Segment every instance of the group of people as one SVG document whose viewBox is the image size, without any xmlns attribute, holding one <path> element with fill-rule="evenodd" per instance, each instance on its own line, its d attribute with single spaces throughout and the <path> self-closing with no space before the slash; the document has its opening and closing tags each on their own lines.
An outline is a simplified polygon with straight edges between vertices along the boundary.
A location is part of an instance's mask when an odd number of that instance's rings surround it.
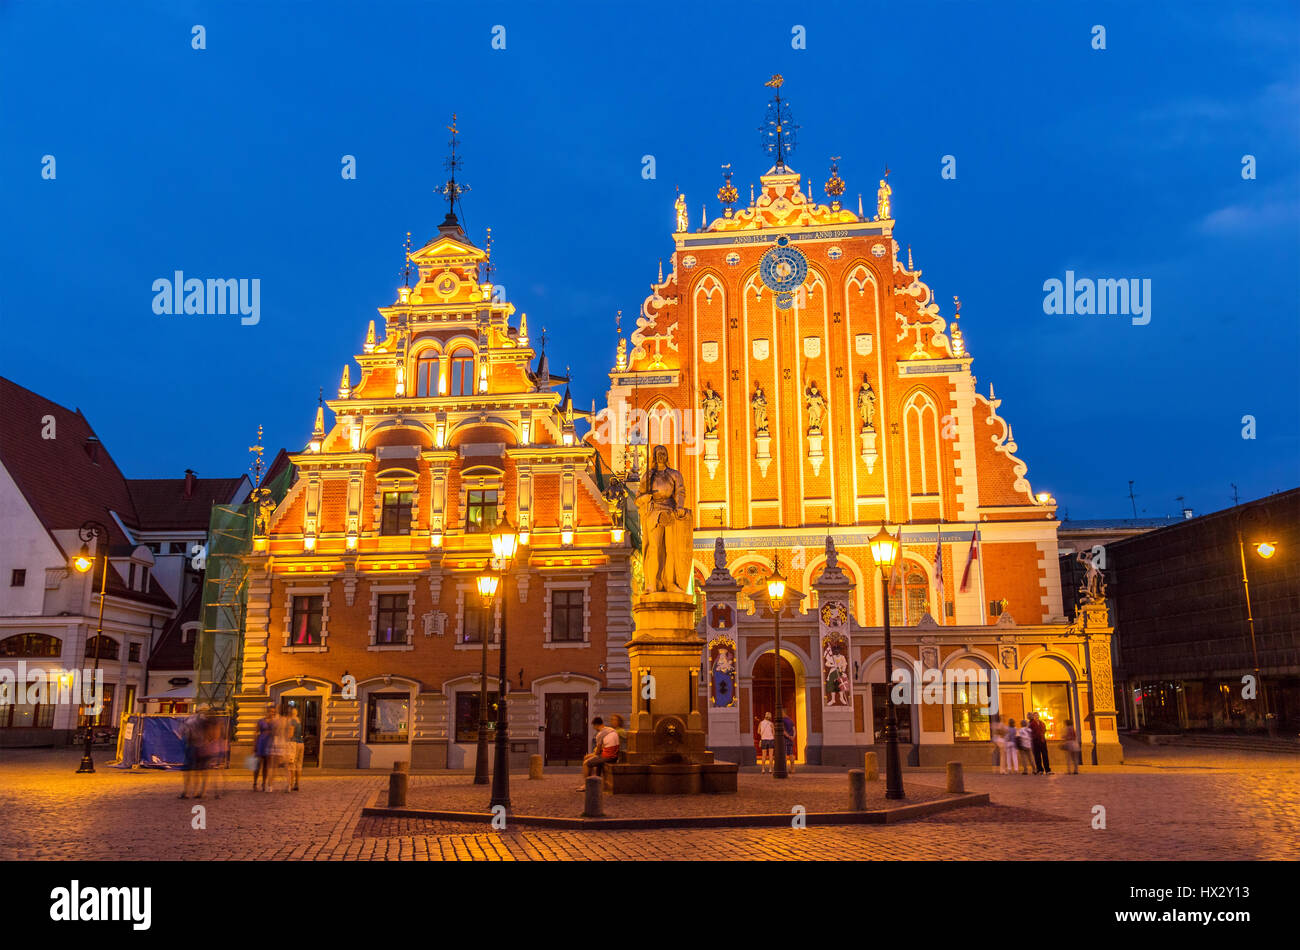
<svg viewBox="0 0 1300 950">
<path fill-rule="evenodd" d="M 761 774 L 773 771 L 776 740 L 775 724 L 771 712 L 766 712 L 762 720 L 758 721 L 756 728 Z M 787 714 L 782 717 L 782 729 L 784 737 L 784 749 L 787 762 L 787 773 L 793 774 L 796 755 L 795 726 L 793 719 Z"/>
<path fill-rule="evenodd" d="M 222 786 L 220 769 L 228 767 L 229 745 L 228 719 L 209 710 L 197 710 L 181 723 L 180 736 L 184 745 L 183 786 L 180 798 L 202 798 L 207 791 L 210 772 L 212 776 L 214 797 L 221 798 Z"/>
<path fill-rule="evenodd" d="M 1053 774 L 1049 758 L 1047 740 L 1047 727 L 1037 712 L 1030 712 L 1027 719 L 1022 720 L 1018 726 L 1014 719 L 996 723 L 994 730 L 994 740 L 998 747 L 1000 755 L 1000 771 L 1004 774 L 1014 773 L 1029 774 L 1032 768 L 1033 774 Z M 1079 771 L 1080 749 L 1077 732 L 1072 721 L 1068 720 L 1064 723 L 1063 746 L 1067 756 L 1067 773 L 1074 774 Z"/>
<path fill-rule="evenodd" d="M 597 716 L 592 721 L 594 735 L 592 752 L 585 756 L 582 765 L 583 784 L 575 790 L 584 792 L 586 779 L 594 774 L 603 776 L 604 765 L 616 763 L 626 740 L 626 732 L 621 715 L 613 714 L 609 725 L 605 724 L 602 717 Z"/>
<path fill-rule="evenodd" d="M 304 737 L 303 726 L 296 707 L 290 707 L 287 714 L 281 714 L 275 704 L 269 704 L 265 716 L 258 720 L 254 750 L 253 789 L 262 791 L 276 791 L 276 782 L 283 776 L 285 792 L 299 790 L 304 750 Z"/>
</svg>

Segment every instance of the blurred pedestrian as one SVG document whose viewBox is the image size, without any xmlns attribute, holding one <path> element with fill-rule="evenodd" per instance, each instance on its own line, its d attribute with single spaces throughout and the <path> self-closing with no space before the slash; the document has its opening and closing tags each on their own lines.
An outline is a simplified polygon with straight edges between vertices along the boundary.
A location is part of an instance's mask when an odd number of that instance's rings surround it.
<svg viewBox="0 0 1300 950">
<path fill-rule="evenodd" d="M 179 797 L 184 799 L 194 794 L 198 787 L 197 749 L 200 740 L 201 718 L 197 708 L 181 722 L 180 735 L 183 745 L 183 762 L 182 766 L 183 782 L 182 792 Z"/>
<path fill-rule="evenodd" d="M 1052 774 L 1049 761 L 1046 734 L 1046 726 L 1036 711 L 1030 714 L 1030 727 L 1035 774 Z"/>
<path fill-rule="evenodd" d="M 299 712 L 297 706 L 290 706 L 287 725 L 289 757 L 287 765 L 290 790 L 295 791 L 299 790 L 299 783 L 304 753 L 304 737 L 303 724 L 299 716 Z"/>
<path fill-rule="evenodd" d="M 276 782 L 283 774 L 286 783 L 285 792 L 291 791 L 288 765 L 290 754 L 290 727 L 288 718 L 272 706 L 272 714 L 269 720 L 268 761 L 269 768 L 264 790 L 275 791 Z"/>
<path fill-rule="evenodd" d="M 266 791 L 268 774 L 270 764 L 270 748 L 272 728 L 272 718 L 276 713 L 276 707 L 272 704 L 268 704 L 264 716 L 256 723 L 256 736 L 254 746 L 255 765 L 253 775 L 253 789 L 258 790 L 259 775 L 261 780 L 261 790 Z"/>
<path fill-rule="evenodd" d="M 796 737 L 794 720 L 788 714 L 784 714 L 782 723 L 784 735 L 788 774 L 793 774 L 795 770 L 796 748 Z"/>
<path fill-rule="evenodd" d="M 1002 744 L 1003 755 L 1001 772 L 1006 773 L 1013 773 L 1019 770 L 1019 763 L 1016 721 L 1010 718 L 1007 722 Z"/>
<path fill-rule="evenodd" d="M 759 739 L 761 775 L 767 772 L 773 767 L 773 758 L 775 743 L 775 729 L 771 712 L 766 712 L 762 720 L 758 721 L 757 730 Z"/>
<path fill-rule="evenodd" d="M 1019 756 L 1021 774 L 1029 774 L 1032 767 L 1032 731 L 1028 719 L 1022 721 L 1016 732 L 1016 743 Z"/>
<path fill-rule="evenodd" d="M 1078 774 L 1081 761 L 1081 749 L 1078 734 L 1071 719 L 1065 722 L 1063 747 L 1067 758 L 1067 774 Z"/>
</svg>

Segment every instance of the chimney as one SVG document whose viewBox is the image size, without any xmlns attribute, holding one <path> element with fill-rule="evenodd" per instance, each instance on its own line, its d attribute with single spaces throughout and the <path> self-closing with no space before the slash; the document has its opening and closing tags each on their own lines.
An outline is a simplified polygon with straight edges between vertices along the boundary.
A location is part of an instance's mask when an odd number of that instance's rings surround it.
<svg viewBox="0 0 1300 950">
<path fill-rule="evenodd" d="M 1184 520 L 1191 520 L 1194 516 L 1193 508 L 1186 507 L 1182 509 Z"/>
<path fill-rule="evenodd" d="M 184 486 L 183 497 L 187 499 L 192 498 L 194 491 L 196 478 L 194 470 L 185 469 L 185 482 Z"/>
<path fill-rule="evenodd" d="M 99 439 L 93 435 L 88 436 L 84 445 L 84 450 L 93 463 L 99 464 L 99 455 L 101 444 Z"/>
</svg>

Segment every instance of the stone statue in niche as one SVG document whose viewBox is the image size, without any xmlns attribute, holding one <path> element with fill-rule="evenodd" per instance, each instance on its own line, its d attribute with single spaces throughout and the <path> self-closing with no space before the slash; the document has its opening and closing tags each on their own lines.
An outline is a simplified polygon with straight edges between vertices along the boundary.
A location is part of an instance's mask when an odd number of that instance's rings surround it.
<svg viewBox="0 0 1300 950">
<path fill-rule="evenodd" d="M 686 507 L 685 485 L 682 473 L 670 467 L 668 451 L 664 445 L 656 445 L 653 450 L 651 463 L 644 472 L 636 499 L 641 522 L 644 589 L 647 594 L 664 592 L 686 594 L 690 586 L 692 551 L 693 520 L 691 510 Z"/>
<path fill-rule="evenodd" d="M 716 436 L 722 405 L 722 397 L 707 383 L 702 393 L 702 407 L 704 423 L 704 436 Z"/>
<path fill-rule="evenodd" d="M 821 435 L 821 425 L 825 412 L 827 403 L 824 394 L 822 394 L 814 379 L 805 390 L 805 401 L 808 424 L 808 434 L 813 435 Z"/>
<path fill-rule="evenodd" d="M 876 397 L 865 372 L 862 384 L 858 391 L 857 401 L 858 411 L 863 430 L 873 428 L 876 401 Z"/>
<path fill-rule="evenodd" d="M 757 383 L 756 388 L 751 398 L 751 404 L 755 429 L 758 436 L 768 436 L 767 399 L 761 383 Z"/>
</svg>

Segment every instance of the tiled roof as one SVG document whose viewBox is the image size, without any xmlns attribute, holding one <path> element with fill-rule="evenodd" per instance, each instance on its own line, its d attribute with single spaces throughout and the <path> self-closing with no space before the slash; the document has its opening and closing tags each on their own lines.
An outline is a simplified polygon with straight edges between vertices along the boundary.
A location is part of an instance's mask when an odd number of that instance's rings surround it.
<svg viewBox="0 0 1300 950">
<path fill-rule="evenodd" d="M 47 531 L 79 528 L 86 520 L 98 520 L 108 528 L 112 545 L 128 541 L 109 512 L 116 512 L 130 528 L 137 522 L 134 504 L 124 477 L 80 411 L 68 409 L 0 376 L 0 460 Z M 42 437 L 47 428 L 47 417 L 53 417 L 54 439 Z M 96 459 L 87 450 L 88 444 L 98 445 Z"/>
<path fill-rule="evenodd" d="M 148 666 L 149 670 L 174 670 L 194 668 L 196 660 L 197 637 L 191 638 L 188 643 L 182 642 L 182 624 L 201 620 L 203 585 L 196 586 L 175 617 L 170 620 L 149 657 Z"/>
<path fill-rule="evenodd" d="M 186 497 L 186 478 L 146 479 L 127 479 L 128 487 L 134 503 L 141 530 L 181 529 L 206 531 L 209 525 L 212 505 L 230 504 L 244 479 L 240 476 L 235 478 L 194 478 L 190 494 Z"/>
</svg>

